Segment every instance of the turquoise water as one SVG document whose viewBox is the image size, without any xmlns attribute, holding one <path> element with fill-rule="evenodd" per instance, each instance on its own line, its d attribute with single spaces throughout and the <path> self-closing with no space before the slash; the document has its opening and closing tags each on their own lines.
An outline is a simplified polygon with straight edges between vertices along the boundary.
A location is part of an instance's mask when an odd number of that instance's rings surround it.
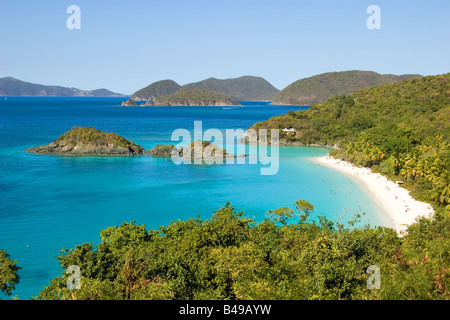
<svg viewBox="0 0 450 320">
<path fill-rule="evenodd" d="M 179 128 L 192 129 L 196 120 L 203 120 L 203 129 L 245 129 L 254 123 L 298 107 L 272 106 L 265 103 L 246 103 L 244 107 L 223 108 L 219 107 L 174 107 L 124 108 L 118 106 L 123 99 L 109 98 L 10 98 L 0 102 L 0 249 L 6 250 L 12 258 L 19 260 L 21 282 L 12 293 L 25 300 L 35 296 L 50 280 L 62 272 L 55 257 L 63 247 L 71 248 L 84 242 L 98 242 L 100 229 L 132 221 L 146 225 L 148 229 L 167 224 L 174 220 L 199 216 L 205 220 L 229 200 L 239 210 L 243 209 L 246 215 L 258 221 L 263 219 L 267 210 L 285 206 L 293 207 L 294 200 L 304 199 L 314 204 L 318 215 L 325 215 L 331 220 L 344 222 L 350 220 L 353 214 L 367 212 L 362 223 L 385 224 L 380 210 L 363 190 L 349 178 L 333 170 L 319 166 L 310 161 L 311 157 L 325 155 L 329 152 L 324 148 L 281 147 L 279 170 L 276 175 L 264 176 L 260 174 L 261 164 L 196 166 L 192 165 L 175 165 L 169 160 L 146 156 L 130 158 L 85 157 L 80 158 L 36 155 L 23 152 L 28 147 L 49 143 L 74 126 L 88 125 L 110 132 L 115 132 L 148 149 L 159 143 L 169 143 L 172 131 Z"/>
</svg>

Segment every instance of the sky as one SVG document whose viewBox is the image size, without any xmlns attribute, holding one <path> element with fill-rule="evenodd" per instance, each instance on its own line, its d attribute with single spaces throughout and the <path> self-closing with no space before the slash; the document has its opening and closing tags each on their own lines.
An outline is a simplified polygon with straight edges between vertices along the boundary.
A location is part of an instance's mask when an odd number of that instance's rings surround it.
<svg viewBox="0 0 450 320">
<path fill-rule="evenodd" d="M 130 94 L 158 80 L 171 79 L 182 85 L 212 77 L 223 79 L 250 75 L 263 77 L 280 90 L 299 79 L 326 72 L 350 70 L 368 70 L 380 73 L 433 75 L 450 72 L 450 0 L 381 0 L 317 0 L 313 1 L 291 0 L 45 0 L 0 0 L 0 77 L 10 76 L 25 81 L 49 85 L 58 85 L 86 90 L 105 88 L 119 93 Z M 380 10 L 380 29 L 369 29 L 366 23 L 373 13 L 366 13 L 369 5 L 377 5 Z M 70 4 L 80 7 L 80 29 L 68 29 L 67 24 L 74 12 L 66 12 Z"/>
</svg>

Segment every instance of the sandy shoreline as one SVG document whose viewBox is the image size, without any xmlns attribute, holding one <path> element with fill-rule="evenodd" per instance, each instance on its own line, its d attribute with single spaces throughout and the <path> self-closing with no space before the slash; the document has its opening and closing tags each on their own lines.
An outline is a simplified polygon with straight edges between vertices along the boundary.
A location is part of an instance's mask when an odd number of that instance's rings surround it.
<svg viewBox="0 0 450 320">
<path fill-rule="evenodd" d="M 359 167 L 355 166 L 348 162 L 336 159 L 329 156 L 324 156 L 311 159 L 315 163 L 334 169 L 355 179 L 362 183 L 368 190 L 385 213 L 392 221 L 393 225 L 389 227 L 396 229 L 398 233 L 402 233 L 406 230 L 407 226 L 415 222 L 416 218 L 420 216 L 428 216 L 434 213 L 433 208 L 429 204 L 415 200 L 409 195 L 409 191 L 401 187 L 396 183 L 379 174 L 372 173 L 369 168 Z"/>
</svg>

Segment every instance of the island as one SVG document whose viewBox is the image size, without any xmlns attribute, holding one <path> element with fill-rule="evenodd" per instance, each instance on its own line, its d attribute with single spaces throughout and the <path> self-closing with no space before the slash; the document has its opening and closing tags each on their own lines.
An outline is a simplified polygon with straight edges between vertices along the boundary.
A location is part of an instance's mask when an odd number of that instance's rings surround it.
<svg viewBox="0 0 450 320">
<path fill-rule="evenodd" d="M 198 140 L 197 143 L 195 141 L 190 143 L 185 147 L 177 148 L 172 144 L 168 145 L 157 145 L 152 149 L 147 152 L 154 157 L 175 157 L 182 158 L 186 160 L 195 160 L 197 159 L 214 161 L 219 162 L 228 159 L 233 159 L 239 157 L 245 157 L 245 155 L 236 156 L 227 152 L 226 149 L 223 149 L 217 146 L 217 144 L 206 141 L 202 141 Z"/>
<path fill-rule="evenodd" d="M 245 157 L 245 155 L 236 156 L 232 154 L 227 153 L 225 149 L 220 148 L 214 143 L 206 141 L 191 142 L 186 147 L 178 149 L 173 144 L 167 145 L 160 144 L 147 151 L 142 147 L 126 139 L 115 133 L 106 133 L 91 127 L 78 127 L 76 126 L 49 144 L 26 149 L 25 152 L 47 155 L 74 156 L 138 156 L 146 154 L 159 158 L 164 158 L 177 157 L 186 159 L 195 160 L 199 158 L 203 160 L 219 161 L 239 157 Z"/>
<path fill-rule="evenodd" d="M 134 99 L 132 98 L 128 99 L 128 100 L 121 103 L 121 106 L 138 106 L 138 105 Z"/>
<path fill-rule="evenodd" d="M 46 97 L 125 97 L 125 95 L 113 92 L 104 88 L 92 90 L 83 90 L 71 87 L 65 87 L 53 85 L 44 85 L 27 82 L 11 77 L 0 78 L 0 96 L 23 96 Z"/>
<path fill-rule="evenodd" d="M 144 148 L 129 141 L 115 133 L 105 133 L 97 129 L 90 127 L 74 127 L 69 131 L 60 136 L 59 138 L 47 145 L 44 145 L 27 149 L 24 151 L 40 154 L 49 154 L 71 156 L 133 156 L 145 154 Z"/>
<path fill-rule="evenodd" d="M 173 94 L 160 97 L 155 99 L 152 104 L 155 106 L 239 106 L 240 104 L 224 94 L 209 90 L 201 89 L 192 89 L 182 88 Z"/>
<path fill-rule="evenodd" d="M 235 101 L 270 101 L 280 91 L 276 88 L 264 78 L 252 76 L 244 76 L 238 78 L 222 79 L 210 78 L 197 82 L 195 82 L 186 84 L 182 87 L 190 89 L 205 89 L 225 94 Z"/>
<path fill-rule="evenodd" d="M 163 80 L 155 82 L 135 92 L 135 93 L 130 97 L 136 101 L 152 101 L 157 98 L 164 96 L 173 94 L 177 92 L 181 87 L 179 84 L 172 80 L 168 79 L 169 80 Z"/>
</svg>

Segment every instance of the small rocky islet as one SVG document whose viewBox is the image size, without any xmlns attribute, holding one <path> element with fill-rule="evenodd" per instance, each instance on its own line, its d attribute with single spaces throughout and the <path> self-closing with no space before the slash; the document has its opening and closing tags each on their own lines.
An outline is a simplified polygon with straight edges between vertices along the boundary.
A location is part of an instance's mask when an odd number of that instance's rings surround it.
<svg viewBox="0 0 450 320">
<path fill-rule="evenodd" d="M 141 155 L 147 152 L 141 147 L 115 133 L 106 133 L 91 127 L 73 127 L 71 130 L 65 133 L 49 144 L 30 148 L 25 150 L 27 152 L 31 152 L 39 154 L 69 155 L 76 156 L 130 156 Z"/>
<path fill-rule="evenodd" d="M 222 158 L 222 159 L 235 158 L 236 156 L 228 153 L 213 143 L 205 141 L 200 141 L 199 143 L 191 142 L 184 148 L 177 149 L 173 144 L 165 145 L 158 145 L 151 149 L 147 150 L 131 141 L 128 140 L 115 133 L 106 133 L 91 127 L 74 127 L 49 144 L 26 149 L 25 152 L 28 152 L 45 155 L 76 156 L 137 156 L 147 154 L 155 157 L 166 158 L 174 156 L 186 159 L 194 159 L 198 155 L 209 156 L 216 160 Z"/>
</svg>

